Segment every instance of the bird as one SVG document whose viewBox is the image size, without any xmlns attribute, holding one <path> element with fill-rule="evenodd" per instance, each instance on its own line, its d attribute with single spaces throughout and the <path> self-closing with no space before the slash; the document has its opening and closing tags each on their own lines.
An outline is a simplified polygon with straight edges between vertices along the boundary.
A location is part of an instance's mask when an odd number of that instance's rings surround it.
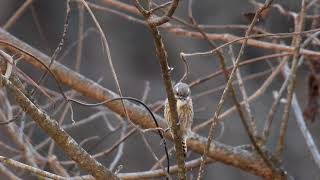
<svg viewBox="0 0 320 180">
<path fill-rule="evenodd" d="M 190 134 L 193 121 L 194 114 L 193 109 L 193 105 L 191 96 L 191 92 L 189 87 L 187 83 L 179 82 L 174 86 L 173 90 L 176 101 L 177 110 L 178 116 L 178 120 L 176 121 L 180 126 L 178 130 L 181 135 L 184 154 L 186 156 L 187 149 L 187 145 L 186 142 Z M 171 118 L 170 113 L 170 109 L 168 99 L 166 99 L 164 107 L 164 117 L 167 123 L 169 129 L 173 137 L 173 133 L 171 128 L 174 121 Z"/>
</svg>

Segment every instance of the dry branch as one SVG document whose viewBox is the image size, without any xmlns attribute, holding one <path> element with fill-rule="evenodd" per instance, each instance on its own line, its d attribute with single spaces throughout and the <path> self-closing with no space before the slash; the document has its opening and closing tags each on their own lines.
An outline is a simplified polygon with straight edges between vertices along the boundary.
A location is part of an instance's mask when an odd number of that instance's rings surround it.
<svg viewBox="0 0 320 180">
<path fill-rule="evenodd" d="M 45 177 L 56 180 L 67 180 L 67 178 L 50 173 L 46 171 L 41 170 L 37 168 L 35 168 L 31 166 L 21 163 L 12 159 L 7 158 L 2 156 L 0 156 L 0 162 L 8 166 L 21 169 L 26 170 L 32 173 L 40 176 Z"/>
<path fill-rule="evenodd" d="M 286 52 L 294 52 L 294 47 L 263 41 L 251 39 L 247 40 L 247 45 L 250 46 L 263 49 L 275 51 Z M 207 36 L 209 40 L 218 41 L 229 42 L 237 40 L 235 43 L 240 44 L 242 44 L 245 39 L 242 39 L 238 36 L 226 33 L 221 34 L 211 33 L 206 33 Z M 164 29 L 169 32 L 183 37 L 196 39 L 205 40 L 205 39 L 201 33 L 192 31 L 189 31 L 182 28 L 166 28 L 166 26 L 163 26 Z M 125 3 L 120 2 L 113 0 L 102 0 L 102 2 L 111 6 L 114 8 L 127 12 L 137 15 L 141 15 L 134 7 Z M 315 60 L 319 58 L 320 57 L 320 53 L 312 50 L 302 49 L 301 48 L 300 53 L 301 54 Z M 170 26 L 169 22 L 166 25 Z M 264 36 L 264 34 L 261 35 Z"/>
<path fill-rule="evenodd" d="M 64 131 L 55 120 L 51 119 L 47 114 L 42 111 L 32 102 L 10 81 L 2 75 L 0 75 L 0 80 L 4 86 L 8 88 L 21 108 L 52 138 L 59 147 L 63 149 L 66 154 L 72 159 L 77 162 L 78 165 L 83 169 L 87 171 L 91 174 L 98 179 L 118 179 L 113 173 L 109 171 L 101 164 L 94 159 L 82 148 L 77 144 L 75 140 Z"/>
<path fill-rule="evenodd" d="M 264 178 L 267 179 L 271 179 L 272 175 L 272 171 L 268 167 L 254 152 L 250 152 L 242 149 L 230 146 L 214 141 L 213 142 L 207 156 L 213 159 L 238 168 Z M 119 97 L 117 94 L 105 88 L 91 80 L 77 73 L 57 62 L 52 65 L 51 69 L 57 79 L 66 85 L 88 97 L 100 102 L 109 99 Z M 50 63 L 50 57 L 44 54 L 20 40 L 16 38 L 7 32 L 0 28 L 0 44 L 12 51 L 16 52 L 19 50 L 5 42 L 7 42 L 29 53 L 38 58 L 47 65 Z M 131 121 L 142 128 L 157 128 L 146 110 L 139 106 L 128 101 L 124 101 L 128 111 Z M 187 143 L 189 149 L 196 153 L 202 154 L 207 143 L 207 139 L 196 134 L 192 134 L 191 138 Z M 122 102 L 116 101 L 106 104 L 109 109 L 122 116 L 125 116 L 121 103 Z M 39 62 L 38 62 L 31 56 L 24 52 L 24 59 L 38 69 L 44 69 Z M 162 117 L 155 115 L 159 123 L 159 127 L 166 127 L 165 123 Z M 166 134 L 167 139 L 172 137 L 168 134 Z"/>
</svg>

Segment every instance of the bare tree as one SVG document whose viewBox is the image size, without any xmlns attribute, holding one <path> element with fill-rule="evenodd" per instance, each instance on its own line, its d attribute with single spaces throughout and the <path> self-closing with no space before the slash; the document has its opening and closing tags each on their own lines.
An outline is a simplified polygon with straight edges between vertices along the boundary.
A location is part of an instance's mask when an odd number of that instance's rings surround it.
<svg viewBox="0 0 320 180">
<path fill-rule="evenodd" d="M 320 176 L 320 156 L 316 139 L 318 119 L 319 73 L 319 4 L 318 0 L 286 1 L 278 2 L 271 0 L 260 2 L 254 0 L 213 2 L 209 1 L 167 1 L 135 0 L 125 3 L 115 0 L 87 1 L 83 0 L 45 1 L 26 0 L 21 4 L 15 4 L 11 1 L 0 2 L 2 13 L 0 33 L 0 107 L 0 146 L 0 174 L 7 179 L 142 179 L 164 178 L 169 179 L 240 179 L 239 172 L 246 179 L 308 179 Z M 183 152 L 185 135 L 181 131 L 177 102 L 173 87 L 176 83 L 181 81 L 188 84 L 191 89 L 195 112 L 192 131 L 187 136 L 188 154 Z M 223 25 L 201 24 L 205 13 L 211 14 L 218 12 L 213 18 Z M 172 126 L 168 128 L 162 113 L 165 98 L 170 112 L 165 116 L 172 120 Z M 230 24 L 227 17 L 222 18 L 217 15 L 234 17 L 232 7 L 239 12 L 235 17 L 240 17 L 242 23 Z M 213 11 L 206 11 L 207 6 L 216 5 Z M 280 34 L 274 27 L 282 27 Z M 62 31 L 60 35 L 52 36 L 58 31 Z M 287 23 L 279 23 L 280 18 Z M 225 167 L 221 163 L 235 168 Z"/>
</svg>

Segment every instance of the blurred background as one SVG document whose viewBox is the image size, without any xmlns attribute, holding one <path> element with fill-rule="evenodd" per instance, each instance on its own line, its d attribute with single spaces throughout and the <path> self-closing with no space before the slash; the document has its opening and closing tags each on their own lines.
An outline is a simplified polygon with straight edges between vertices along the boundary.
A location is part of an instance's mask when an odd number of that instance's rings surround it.
<svg viewBox="0 0 320 180">
<path fill-rule="evenodd" d="M 166 96 L 160 72 L 160 68 L 155 53 L 153 40 L 146 26 L 129 20 L 109 12 L 93 10 L 106 35 L 114 64 L 124 96 L 129 96 L 141 99 L 148 82 L 150 89 L 146 103 L 151 105 L 160 100 L 164 100 Z M 30 45 L 51 57 L 62 36 L 66 9 L 66 0 L 34 0 L 31 5 L 22 15 L 7 31 Z M 81 59 L 80 73 L 109 89 L 117 92 L 116 86 L 102 46 L 101 39 L 89 14 L 85 10 L 84 17 L 84 26 L 83 49 Z M 215 25 L 238 24 L 248 25 L 249 21 L 244 17 L 242 13 L 255 12 L 255 7 L 246 0 L 202 0 L 193 2 L 192 8 L 194 17 L 199 24 Z M 295 179 L 320 179 L 320 172 L 309 153 L 302 135 L 295 121 L 292 113 L 289 122 L 283 159 L 284 169 Z M 109 148 L 116 141 L 126 132 L 130 129 L 130 123 L 125 130 L 116 115 L 109 113 L 104 117 L 100 117 L 89 123 L 67 130 L 78 143 L 89 137 L 96 136 L 100 138 L 87 142 L 83 146 L 86 150 L 93 154 Z M 134 133 L 122 144 L 123 152 L 117 163 L 113 165 L 113 171 L 122 165 L 120 172 L 132 172 L 149 170 L 155 162 L 144 143 L 139 133 Z M 161 29 L 165 45 L 168 53 L 169 65 L 174 68 L 172 75 L 173 81 L 178 81 L 182 76 L 185 69 L 179 56 L 181 52 L 188 53 L 211 50 L 207 42 L 179 36 Z M 191 88 L 194 99 L 195 116 L 194 125 L 200 124 L 213 116 L 217 104 L 223 91 L 221 90 L 200 97 L 200 93 L 222 86 L 225 82 L 223 75 Z M 78 44 L 79 14 L 78 6 L 74 1 L 71 5 L 70 22 L 65 44 L 58 57 L 59 61 L 70 68 L 75 69 L 77 42 Z M 218 128 L 215 133 L 219 141 L 225 144 L 235 146 L 251 143 L 250 142 L 237 113 L 233 113 Z M 260 178 L 236 168 L 224 164 L 219 161 L 206 166 L 205 173 L 205 179 L 237 180 L 254 180 Z M 258 126 L 258 130 L 262 129 L 271 105 L 274 100 L 272 92 L 280 89 L 283 79 L 280 75 L 272 84 L 263 95 L 251 103 L 253 114 Z M 216 55 L 211 56 L 197 56 L 188 58 L 190 73 L 186 81 L 188 83 L 221 69 Z M 276 10 L 272 9 L 265 20 L 257 26 L 269 32 L 276 33 L 293 31 L 293 22 L 291 18 L 279 14 Z M 15 12 L 26 1 L 22 0 L 0 0 L 0 23 L 2 27 Z M 301 66 L 298 71 L 298 77 L 296 91 L 302 110 L 307 102 L 307 80 L 308 70 L 305 66 Z M 240 69 L 243 77 L 268 70 L 277 64 L 275 59 L 268 63 L 263 61 L 245 66 Z M 283 104 L 281 104 L 276 115 L 267 147 L 273 151 L 278 138 L 280 121 L 282 116 Z M 254 93 L 269 75 L 270 72 L 250 80 L 245 81 L 245 85 L 248 95 Z M 80 120 L 96 113 L 102 109 L 95 108 L 85 108 L 74 105 L 74 120 Z M 152 132 L 145 135 L 158 157 L 162 157 L 164 153 L 158 136 Z M 261 49 L 247 47 L 241 59 L 245 60 L 274 52 Z M 279 3 L 287 10 L 299 12 L 301 2 L 297 0 L 278 0 L 274 3 Z M 34 79 L 38 79 L 41 73 L 28 64 L 21 62 L 17 65 Z M 175 15 L 187 21 L 188 0 L 181 0 Z M 319 121 L 317 118 L 313 123 L 306 122 L 317 144 L 319 144 Z M 39 128 L 35 128 L 32 137 L 32 144 L 37 145 L 48 137 Z M 230 33 L 240 36 L 244 36 L 244 30 L 234 29 L 207 29 L 211 33 Z M 118 148 L 110 154 L 97 159 L 108 168 L 118 152 Z M 53 114 L 63 102 L 59 102 L 56 106 L 47 109 L 48 113 L 57 119 L 62 115 L 63 109 Z M 59 160 L 64 161 L 69 160 L 58 147 L 53 150 Z M 223 107 L 224 112 L 234 104 L 229 96 Z M 106 7 L 113 8 L 102 0 L 88 1 Z M 195 178 L 198 172 L 197 168 L 187 174 L 189 179 Z M 46 103 L 46 97 L 39 94 L 36 98 L 40 104 Z M 224 48 L 228 65 L 232 64 L 228 48 Z M 45 83 L 48 88 L 56 89 L 51 78 Z M 45 156 L 48 152 L 48 144 L 38 152 Z M 201 156 L 191 152 L 186 159 L 191 160 Z M 71 124 L 70 111 L 65 118 L 65 124 Z M 30 174 L 18 172 L 26 179 L 34 179 Z M 0 126 L 0 139 L 7 139 L 6 135 Z M 198 133 L 207 137 L 208 127 Z M 239 48 L 238 43 L 234 48 L 236 55 Z M 26 133 L 30 131 L 32 125 L 24 129 Z M 69 165 L 70 172 L 78 169 Z M 133 1 L 120 1 L 131 5 Z M 0 151 L 2 155 L 8 155 L 7 151 Z M 78 95 L 76 97 L 84 100 L 91 101 Z M 236 84 L 239 100 L 241 95 Z M 289 45 L 291 40 L 284 41 Z M 27 124 L 31 119 L 25 119 Z M 311 22 L 307 22 L 307 29 Z M 166 1 L 154 1 L 160 3 Z M 109 111 L 103 107 L 103 111 Z"/>
</svg>

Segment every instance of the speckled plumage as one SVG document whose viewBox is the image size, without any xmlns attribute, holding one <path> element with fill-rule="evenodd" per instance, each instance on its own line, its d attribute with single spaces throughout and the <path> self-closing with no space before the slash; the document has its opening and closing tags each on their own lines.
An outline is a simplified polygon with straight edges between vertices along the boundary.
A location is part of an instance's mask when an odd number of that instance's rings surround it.
<svg viewBox="0 0 320 180">
<path fill-rule="evenodd" d="M 188 85 L 180 82 L 176 85 L 175 85 L 174 89 L 175 97 L 177 101 L 177 111 L 179 120 L 178 121 L 180 124 L 180 129 L 179 129 L 183 140 L 182 143 L 184 150 L 185 154 L 187 152 L 187 148 L 186 141 L 191 130 L 191 128 L 193 121 L 193 115 L 194 115 L 193 111 L 193 107 L 190 90 Z M 164 112 L 164 116 L 166 120 L 169 127 L 171 127 L 173 122 L 170 117 L 170 110 L 168 100 L 166 100 L 165 103 Z M 171 133 L 172 135 L 172 130 Z"/>
</svg>

